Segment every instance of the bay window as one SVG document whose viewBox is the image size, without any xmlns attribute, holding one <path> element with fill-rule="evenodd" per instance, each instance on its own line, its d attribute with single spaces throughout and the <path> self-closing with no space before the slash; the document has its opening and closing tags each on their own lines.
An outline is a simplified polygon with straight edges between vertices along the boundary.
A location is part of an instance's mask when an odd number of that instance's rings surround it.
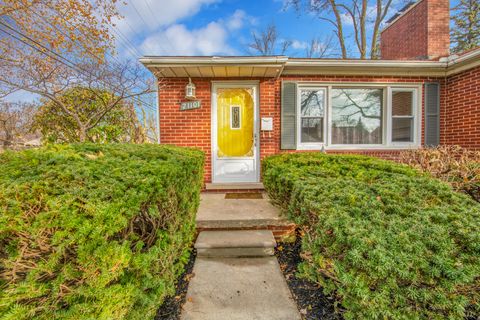
<svg viewBox="0 0 480 320">
<path fill-rule="evenodd" d="M 390 148 L 418 146 L 420 142 L 418 104 L 420 86 L 402 86 L 398 84 L 332 85 L 299 84 L 297 94 L 297 149 L 320 149 L 324 147 L 336 149 Z"/>
</svg>

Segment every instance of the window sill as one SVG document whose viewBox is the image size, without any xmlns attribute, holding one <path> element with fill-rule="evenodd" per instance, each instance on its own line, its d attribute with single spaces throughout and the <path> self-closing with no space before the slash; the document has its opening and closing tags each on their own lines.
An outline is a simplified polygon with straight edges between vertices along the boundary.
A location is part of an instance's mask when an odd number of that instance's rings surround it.
<svg viewBox="0 0 480 320">
<path fill-rule="evenodd" d="M 301 151 L 310 150 L 315 151 L 319 151 L 323 149 L 326 149 L 326 146 L 323 144 L 301 144 L 297 146 L 296 150 Z"/>
<path fill-rule="evenodd" d="M 331 150 L 332 151 L 339 150 L 337 151 L 346 150 L 344 151 L 353 150 L 373 150 L 371 151 L 378 150 L 384 151 L 393 150 L 402 150 L 417 149 L 421 148 L 421 145 L 415 144 L 402 144 L 380 145 L 332 145 L 328 146 L 321 144 L 315 144 L 313 145 L 298 145 L 296 149 L 298 151 L 319 151 L 323 150 L 327 151 Z"/>
<path fill-rule="evenodd" d="M 400 150 L 417 149 L 421 147 L 420 145 L 416 144 L 391 144 L 389 145 L 335 145 L 327 146 L 326 145 L 325 150 Z"/>
</svg>

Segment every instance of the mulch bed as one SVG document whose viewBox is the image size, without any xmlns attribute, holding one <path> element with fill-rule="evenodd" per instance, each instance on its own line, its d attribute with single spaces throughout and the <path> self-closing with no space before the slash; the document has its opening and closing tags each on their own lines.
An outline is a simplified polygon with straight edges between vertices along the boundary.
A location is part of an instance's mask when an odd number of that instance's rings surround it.
<svg viewBox="0 0 480 320">
<path fill-rule="evenodd" d="M 331 297 L 324 295 L 321 287 L 314 283 L 304 279 L 300 279 L 296 276 L 298 264 L 302 261 L 300 256 L 301 248 L 301 237 L 298 235 L 295 243 L 282 243 L 276 248 L 275 253 L 280 265 L 282 271 L 285 277 L 303 318 L 307 320 L 318 320 L 322 319 L 333 320 L 338 320 L 343 319 L 340 314 L 335 312 L 334 304 L 335 300 Z"/>
<path fill-rule="evenodd" d="M 166 299 L 162 305 L 158 310 L 156 315 L 155 320 L 179 320 L 180 318 L 182 307 L 185 302 L 189 282 L 193 275 L 193 268 L 196 256 L 195 248 L 191 253 L 189 261 L 185 267 L 185 270 L 177 284 L 176 292 L 174 296 Z"/>
</svg>

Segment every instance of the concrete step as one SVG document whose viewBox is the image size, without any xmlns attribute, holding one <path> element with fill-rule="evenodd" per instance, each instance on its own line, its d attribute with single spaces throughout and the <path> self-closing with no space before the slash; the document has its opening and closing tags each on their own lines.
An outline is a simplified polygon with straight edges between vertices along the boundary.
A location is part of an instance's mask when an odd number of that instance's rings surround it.
<svg viewBox="0 0 480 320">
<path fill-rule="evenodd" d="M 272 231 L 268 230 L 237 230 L 233 231 L 201 231 L 195 244 L 198 256 L 217 257 L 244 257 L 267 256 L 273 255 L 276 244 Z"/>
<path fill-rule="evenodd" d="M 202 193 L 200 205 L 197 215 L 196 223 L 198 232 L 207 231 L 249 230 L 271 230 L 278 242 L 287 236 L 295 235 L 295 224 L 280 216 L 280 211 L 269 202 L 268 196 L 264 193 L 262 199 L 226 199 L 226 193 Z"/>
<path fill-rule="evenodd" d="M 264 190 L 264 186 L 263 183 L 206 183 L 205 188 L 205 189 L 210 191 L 213 190 L 225 191 L 232 190 Z"/>
</svg>

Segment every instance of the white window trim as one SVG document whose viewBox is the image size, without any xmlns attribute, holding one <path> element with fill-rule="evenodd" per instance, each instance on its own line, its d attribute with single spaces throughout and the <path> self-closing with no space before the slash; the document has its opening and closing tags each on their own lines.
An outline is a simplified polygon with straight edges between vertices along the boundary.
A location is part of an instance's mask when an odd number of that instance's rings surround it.
<svg viewBox="0 0 480 320">
<path fill-rule="evenodd" d="M 371 83 L 367 82 L 357 83 L 333 82 L 326 83 L 310 82 L 297 82 L 297 139 L 297 150 L 380 150 L 415 149 L 421 146 L 421 134 L 423 83 Z M 382 118 L 382 140 L 383 144 L 338 144 L 332 145 L 331 129 L 332 127 L 332 100 L 331 93 L 333 87 L 354 88 L 361 88 L 384 89 L 384 96 Z M 326 106 L 324 120 L 324 143 L 300 143 L 300 110 L 301 89 L 326 89 Z M 414 125 L 414 142 L 391 142 L 392 114 L 392 90 L 407 91 L 413 91 L 415 96 L 414 101 L 416 102 L 413 107 Z"/>
<path fill-rule="evenodd" d="M 297 150 L 318 150 L 322 149 L 325 145 L 326 133 L 327 129 L 326 123 L 328 103 L 328 98 L 329 96 L 327 87 L 323 86 L 314 87 L 308 86 L 299 86 L 297 94 L 296 113 L 297 114 L 296 121 L 296 126 L 297 130 L 296 134 Z M 320 91 L 324 91 L 324 103 L 323 126 L 323 142 L 302 142 L 301 139 L 301 90 Z"/>
<path fill-rule="evenodd" d="M 387 138 L 390 145 L 395 146 L 402 148 L 415 147 L 420 144 L 421 136 L 421 127 L 420 123 L 422 115 L 420 106 L 422 102 L 417 88 L 401 87 L 388 87 L 388 94 L 389 98 L 388 100 L 389 104 L 387 109 L 388 113 L 388 117 L 389 127 Z M 412 92 L 413 94 L 412 101 L 413 99 L 412 112 L 412 116 L 404 116 L 403 118 L 413 118 L 413 142 L 398 142 L 392 141 L 393 118 L 393 114 L 392 95 L 393 92 Z M 396 116 L 396 118 L 402 118 L 402 116 Z"/>
</svg>

